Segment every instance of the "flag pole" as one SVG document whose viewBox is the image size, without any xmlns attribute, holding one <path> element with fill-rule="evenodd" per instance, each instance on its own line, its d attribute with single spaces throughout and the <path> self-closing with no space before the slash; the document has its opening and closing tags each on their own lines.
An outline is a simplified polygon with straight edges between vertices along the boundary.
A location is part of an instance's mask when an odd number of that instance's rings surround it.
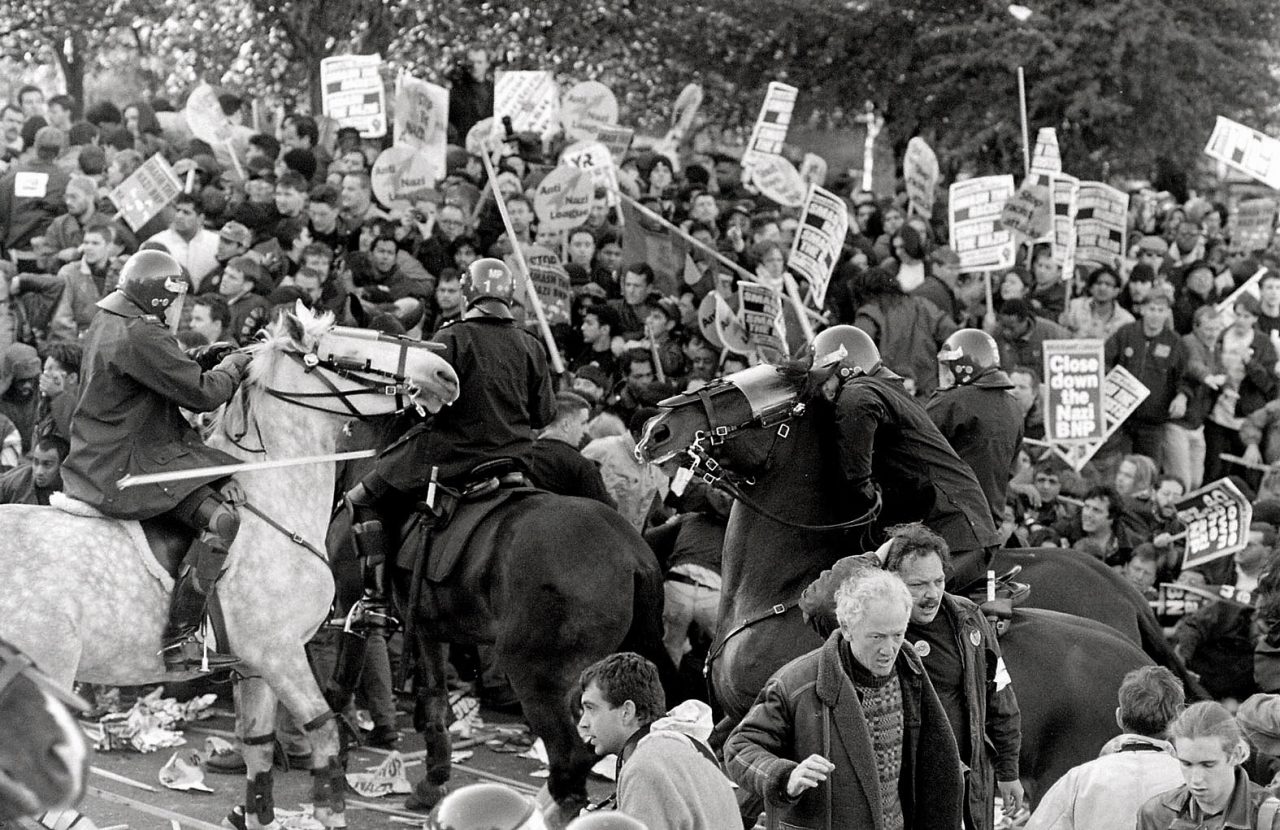
<svg viewBox="0 0 1280 830">
<path fill-rule="evenodd" d="M 1024 177 L 1029 176 L 1030 170 L 1030 155 L 1029 134 L 1024 70 L 1020 65 L 1017 69 L 1017 76 L 1020 112 L 1022 146 L 1024 158 Z"/>
</svg>

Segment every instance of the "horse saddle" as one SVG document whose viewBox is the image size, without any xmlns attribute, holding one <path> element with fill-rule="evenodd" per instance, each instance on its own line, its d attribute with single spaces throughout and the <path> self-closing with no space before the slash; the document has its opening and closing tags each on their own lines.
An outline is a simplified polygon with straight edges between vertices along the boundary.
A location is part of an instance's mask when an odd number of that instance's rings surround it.
<svg viewBox="0 0 1280 830">
<path fill-rule="evenodd" d="M 195 531 L 177 522 L 162 516 L 141 521 L 140 523 L 150 550 L 155 560 L 168 575 L 176 580 L 186 555 L 195 537 Z"/>
<path fill-rule="evenodd" d="M 496 546 L 497 523 L 484 523 L 486 519 L 510 501 L 543 492 L 527 485 L 518 461 L 507 457 L 480 463 L 466 474 L 441 485 L 434 504 L 423 504 L 410 518 L 403 533 L 398 566 L 421 574 L 429 582 L 443 582 L 449 578 L 468 549 L 491 550 Z M 426 562 L 417 562 L 425 555 Z"/>
<path fill-rule="evenodd" d="M 966 584 L 954 593 L 968 598 L 978 605 L 987 617 L 999 620 L 1010 620 L 1013 608 L 1023 604 L 1029 597 L 1031 589 L 1030 584 L 1014 581 L 1022 569 L 1022 565 L 1015 565 L 1007 571 L 995 577 L 995 599 L 988 598 L 988 585 L 985 577 Z"/>
</svg>

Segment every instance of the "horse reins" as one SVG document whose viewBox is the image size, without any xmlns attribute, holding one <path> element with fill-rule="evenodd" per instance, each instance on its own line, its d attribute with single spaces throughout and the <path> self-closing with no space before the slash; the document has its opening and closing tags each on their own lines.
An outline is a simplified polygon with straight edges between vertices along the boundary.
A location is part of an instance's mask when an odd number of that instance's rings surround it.
<svg viewBox="0 0 1280 830">
<path fill-rule="evenodd" d="M 416 402 L 416 395 L 420 390 L 401 373 L 404 369 L 407 352 L 402 349 L 398 373 L 372 368 L 370 361 L 361 362 L 342 358 L 323 359 L 311 352 L 304 353 L 290 350 L 283 353 L 303 366 L 306 373 L 313 374 L 326 386 L 328 391 L 316 392 L 291 392 L 264 386 L 266 392 L 279 399 L 304 408 L 334 414 L 332 410 L 309 402 L 313 400 L 337 400 L 345 406 L 351 416 L 359 420 L 368 420 L 351 402 L 352 398 L 368 395 L 396 396 L 396 412 L 402 412 L 410 406 L 421 408 Z M 360 388 L 350 390 L 340 390 L 327 373 L 331 373 L 355 384 Z M 384 378 L 393 382 L 388 384 L 377 378 Z M 323 373 L 314 371 L 323 368 Z"/>
</svg>

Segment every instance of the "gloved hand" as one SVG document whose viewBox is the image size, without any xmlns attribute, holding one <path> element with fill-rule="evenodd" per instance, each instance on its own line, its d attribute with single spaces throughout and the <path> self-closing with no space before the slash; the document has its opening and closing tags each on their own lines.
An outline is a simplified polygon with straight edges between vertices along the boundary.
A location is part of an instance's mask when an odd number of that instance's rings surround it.
<svg viewBox="0 0 1280 830">
<path fill-rule="evenodd" d="M 203 371 L 208 371 L 219 363 L 229 353 L 238 349 L 237 344 L 227 341 L 220 341 L 206 345 L 194 347 L 186 351 L 187 355 L 198 363 Z"/>
<path fill-rule="evenodd" d="M 242 352 L 234 351 L 227 354 L 214 368 L 225 371 L 233 376 L 237 385 L 244 380 L 252 356 Z"/>
</svg>

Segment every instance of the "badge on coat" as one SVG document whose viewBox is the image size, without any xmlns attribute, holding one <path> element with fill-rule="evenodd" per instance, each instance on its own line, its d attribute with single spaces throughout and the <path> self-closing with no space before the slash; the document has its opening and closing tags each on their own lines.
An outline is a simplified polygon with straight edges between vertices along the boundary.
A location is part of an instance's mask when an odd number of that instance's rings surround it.
<svg viewBox="0 0 1280 830">
<path fill-rule="evenodd" d="M 979 647 L 981 644 L 981 635 L 980 631 L 976 629 L 972 629 L 969 633 L 969 639 L 974 647 Z"/>
<path fill-rule="evenodd" d="M 931 652 L 931 645 L 926 641 L 922 640 L 913 644 L 913 648 L 918 657 L 923 658 L 921 659 L 928 657 Z"/>
<path fill-rule="evenodd" d="M 1158 359 L 1167 359 L 1171 353 L 1171 347 L 1167 344 L 1158 344 L 1153 349 L 1153 356 Z"/>
</svg>

